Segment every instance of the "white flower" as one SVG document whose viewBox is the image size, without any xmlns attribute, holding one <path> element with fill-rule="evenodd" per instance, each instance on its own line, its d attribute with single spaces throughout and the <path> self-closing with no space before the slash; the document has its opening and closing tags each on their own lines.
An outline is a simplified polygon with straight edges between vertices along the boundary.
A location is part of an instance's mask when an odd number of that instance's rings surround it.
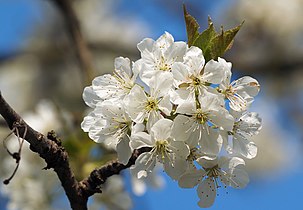
<svg viewBox="0 0 303 210">
<path fill-rule="evenodd" d="M 198 98 L 200 108 L 196 108 L 196 101 L 192 99 L 187 101 L 177 107 L 176 112 L 186 115 L 178 115 L 174 121 L 173 134 L 177 140 L 193 142 L 189 144 L 199 144 L 201 148 L 205 155 L 212 157 L 216 157 L 219 152 L 220 152 L 223 140 L 219 134 L 218 129 L 214 129 L 209 125 L 211 125 L 228 130 L 232 129 L 234 119 L 222 105 L 222 102 L 218 96 L 214 94 L 209 93 Z"/>
<path fill-rule="evenodd" d="M 246 158 L 250 159 L 254 158 L 257 154 L 257 147 L 254 142 L 249 140 L 249 137 L 253 136 L 258 134 L 261 128 L 261 119 L 258 114 L 259 113 L 251 112 L 247 112 L 249 113 L 244 113 L 234 124 L 232 131 L 225 132 L 224 139 L 226 141 L 228 141 L 228 135 L 232 136 L 232 146 L 228 145 L 227 146 L 227 150 L 229 153 L 236 154 L 240 155 Z"/>
<path fill-rule="evenodd" d="M 187 44 L 184 42 L 174 42 L 172 35 L 166 32 L 162 36 L 155 41 L 149 38 L 142 40 L 137 46 L 140 52 L 142 58 L 138 61 L 144 70 L 140 74 L 140 78 L 149 86 L 150 79 L 154 76 L 155 73 L 170 72 L 174 63 L 183 60 L 183 57 L 187 49 Z"/>
<path fill-rule="evenodd" d="M 249 181 L 248 175 L 247 174 L 243 167 L 245 163 L 243 159 L 236 157 L 229 158 L 225 157 L 220 157 L 219 159 L 209 160 L 203 158 L 199 158 L 198 163 L 204 168 L 199 170 L 195 169 L 182 175 L 179 180 L 179 186 L 185 188 L 191 188 L 199 184 L 197 188 L 197 193 L 200 199 L 198 203 L 199 207 L 205 208 L 209 207 L 213 204 L 216 197 L 216 189 L 220 187 L 219 182 L 220 181 L 226 186 L 230 186 L 234 188 L 242 188 L 246 186 Z"/>
<path fill-rule="evenodd" d="M 229 104 L 230 108 L 236 111 L 241 112 L 247 110 L 249 106 L 253 101 L 255 96 L 257 95 L 260 89 L 260 85 L 259 85 L 258 81 L 251 77 L 247 76 L 245 76 L 239 79 L 232 82 L 231 81 L 231 63 L 227 63 L 226 61 L 222 59 L 222 62 L 225 62 L 227 67 L 225 73 L 224 79 L 222 82 L 219 86 L 219 92 L 223 94 L 229 101 Z"/>
<path fill-rule="evenodd" d="M 218 61 L 210 60 L 204 67 L 205 60 L 201 49 L 193 46 L 185 53 L 184 62 L 178 62 L 174 64 L 172 72 L 175 80 L 174 86 L 178 89 L 174 92 L 172 92 L 173 96 L 172 99 L 173 103 L 178 104 L 189 98 L 195 98 L 195 95 L 200 95 L 204 94 L 206 90 L 212 92 L 212 87 L 211 89 L 210 84 L 219 84 L 222 80 L 225 72 L 226 66 L 222 61 L 223 59 L 219 58 Z"/>
<path fill-rule="evenodd" d="M 185 172 L 187 164 L 186 163 L 186 158 L 189 154 L 189 149 L 187 145 L 182 141 L 175 141 L 171 136 L 173 121 L 166 119 L 161 119 L 152 126 L 150 134 L 143 132 L 139 132 L 135 134 L 132 138 L 131 143 L 132 148 L 150 147 L 152 151 L 141 154 L 137 159 L 134 166 L 131 169 L 133 174 L 135 174 L 138 178 L 145 177 L 153 170 L 157 162 L 163 163 L 165 172 L 173 179 L 178 179 L 181 174 Z"/>
<path fill-rule="evenodd" d="M 129 145 L 129 136 L 131 132 L 132 121 L 126 112 L 123 104 L 119 101 L 112 101 L 108 100 L 97 104 L 96 109 L 87 116 L 86 116 L 81 124 L 81 128 L 86 132 L 89 132 L 89 137 L 98 143 L 104 142 L 108 142 L 109 144 L 113 144 L 117 151 L 118 159 L 121 163 L 126 164 L 131 156 L 132 151 Z"/>
<path fill-rule="evenodd" d="M 91 107 L 95 109 L 96 104 L 101 101 L 117 98 L 118 99 L 123 99 L 130 91 L 134 85 L 139 72 L 137 72 L 138 68 L 133 67 L 133 71 L 130 67 L 130 60 L 127 58 L 119 57 L 115 59 L 115 66 L 114 75 L 106 74 L 95 78 L 92 82 L 92 86 L 86 87 L 83 93 L 83 98 L 86 104 Z"/>
<path fill-rule="evenodd" d="M 155 75 L 150 81 L 150 95 L 147 95 L 144 91 L 140 86 L 136 85 L 133 88 L 130 92 L 128 96 L 125 97 L 124 101 L 126 109 L 130 116 L 133 121 L 137 123 L 142 123 L 145 119 L 147 122 L 147 129 L 150 130 L 151 126 L 160 119 L 164 117 L 160 114 L 162 113 L 169 116 L 172 109 L 172 105 L 170 101 L 169 95 L 167 94 L 172 85 L 173 80 L 171 75 L 167 71 L 160 75 Z"/>
</svg>

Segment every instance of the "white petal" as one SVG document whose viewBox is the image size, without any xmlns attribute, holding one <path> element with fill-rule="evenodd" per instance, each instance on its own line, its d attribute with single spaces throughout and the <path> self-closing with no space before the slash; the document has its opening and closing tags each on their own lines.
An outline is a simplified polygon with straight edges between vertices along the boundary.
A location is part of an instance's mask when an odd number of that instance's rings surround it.
<svg viewBox="0 0 303 210">
<path fill-rule="evenodd" d="M 169 148 L 176 154 L 175 156 L 180 159 L 182 159 L 186 160 L 186 159 L 190 153 L 189 148 L 185 143 L 184 141 L 171 141 L 170 144 Z"/>
<path fill-rule="evenodd" d="M 109 74 L 106 74 L 95 78 L 92 82 L 92 86 L 96 95 L 100 97 L 103 100 L 111 99 L 111 98 L 120 96 L 125 90 L 121 88 L 121 84 L 117 80 L 116 78 Z"/>
<path fill-rule="evenodd" d="M 131 148 L 136 149 L 143 147 L 153 147 L 154 145 L 154 141 L 151 137 L 150 135 L 145 132 L 138 132 L 131 136 L 131 143 L 130 141 Z"/>
<path fill-rule="evenodd" d="M 244 132 L 246 134 L 252 136 L 258 134 L 262 126 L 261 124 L 262 120 L 259 116 L 258 113 L 252 112 L 248 113 L 247 113 L 240 118 L 238 123 L 239 129 L 239 130 Z"/>
<path fill-rule="evenodd" d="M 226 71 L 230 71 L 231 67 L 231 63 L 227 62 L 223 59 L 218 59 L 218 61 L 210 60 L 210 61 L 206 63 L 204 70 L 203 77 L 202 75 L 203 80 L 210 83 L 217 84 L 221 83 L 221 82 L 226 74 Z"/>
<path fill-rule="evenodd" d="M 169 61 L 177 62 L 179 61 L 183 61 L 183 56 L 184 56 L 187 49 L 187 44 L 185 42 L 181 42 L 175 42 L 170 45 L 167 49 L 164 54 L 164 57 Z"/>
<path fill-rule="evenodd" d="M 129 145 L 130 140 L 129 139 L 126 135 L 125 137 L 118 141 L 118 143 L 116 149 L 118 157 L 118 161 L 125 165 L 127 164 L 131 156 L 132 152 L 132 151 Z"/>
<path fill-rule="evenodd" d="M 245 165 L 245 161 L 241 158 L 237 157 L 229 157 L 223 156 L 218 160 L 218 164 L 219 168 L 222 168 L 227 169 L 231 171 L 235 168 L 238 167 L 243 167 Z"/>
<path fill-rule="evenodd" d="M 187 66 L 184 64 L 180 62 L 177 62 L 172 65 L 172 72 L 174 79 L 178 81 L 178 83 L 181 83 L 186 81 L 190 79 L 189 78 L 190 74 L 189 76 L 188 66 Z"/>
<path fill-rule="evenodd" d="M 158 105 L 159 108 L 165 115 L 170 116 L 172 109 L 172 105 L 170 101 L 170 95 L 165 95 L 160 101 Z"/>
<path fill-rule="evenodd" d="M 194 99 L 189 99 L 180 104 L 179 105 L 176 110 L 177 113 L 185 114 L 190 115 L 194 114 L 195 112 L 196 114 L 196 103 Z"/>
<path fill-rule="evenodd" d="M 199 184 L 197 189 L 197 193 L 200 199 L 200 200 L 198 203 L 198 205 L 202 208 L 207 208 L 213 205 L 214 202 L 216 197 L 216 190 L 214 182 L 211 178 L 206 178 L 208 179 L 203 180 L 201 184 Z"/>
<path fill-rule="evenodd" d="M 82 128 L 84 132 L 89 132 L 89 130 L 95 122 L 95 118 L 91 115 L 93 114 L 91 113 L 87 116 L 85 116 L 81 124 L 81 128 Z"/>
<path fill-rule="evenodd" d="M 250 141 L 249 141 L 245 138 L 243 138 L 243 136 L 235 134 L 233 138 L 233 152 L 236 152 L 234 153 L 239 154 L 246 158 L 251 159 L 255 157 L 256 157 L 257 153 L 257 147 L 254 142 Z"/>
<path fill-rule="evenodd" d="M 225 71 L 224 76 L 222 82 L 219 87 L 224 90 L 227 89 L 230 84 L 231 80 L 232 73 L 231 70 L 231 63 L 228 64 L 230 64 L 230 68 L 228 67 L 229 68 L 225 68 Z M 223 59 L 219 57 L 218 60 L 219 61 L 223 62 L 220 60 Z"/>
<path fill-rule="evenodd" d="M 92 86 L 88 86 L 90 87 L 85 87 L 83 93 L 83 95 L 82 96 L 84 101 L 89 107 L 94 108 L 95 108 L 97 103 L 101 101 L 102 101 L 100 97 L 96 95 L 95 91 L 94 91 Z"/>
<path fill-rule="evenodd" d="M 229 164 L 228 168 L 232 169 L 239 166 L 243 166 L 245 165 L 245 161 L 243 159 L 236 157 L 232 157 L 229 162 Z"/>
<path fill-rule="evenodd" d="M 240 189 L 246 187 L 246 186 L 249 182 L 249 177 L 247 173 L 244 169 L 244 168 L 239 167 L 241 168 L 235 168 L 227 173 L 231 175 L 225 180 L 223 179 L 220 180 L 225 181 L 223 182 L 227 185 L 233 186 L 231 187 Z"/>
<path fill-rule="evenodd" d="M 169 94 L 170 94 L 170 99 L 172 103 L 176 104 L 180 104 L 184 102 L 188 99 L 190 95 L 190 91 L 186 89 L 178 89 L 176 90 L 171 90 Z"/>
<path fill-rule="evenodd" d="M 138 133 L 139 132 L 143 132 L 145 129 L 145 125 L 142 123 L 137 123 L 133 126 L 132 127 L 132 132 L 131 130 L 132 134 L 132 135 Z"/>
<path fill-rule="evenodd" d="M 212 160 L 210 159 L 204 158 L 206 157 L 202 157 L 198 159 L 197 160 L 197 161 L 203 168 L 208 169 L 212 168 L 218 164 L 218 160 L 217 158 Z"/>
<path fill-rule="evenodd" d="M 241 94 L 246 93 L 249 95 L 247 96 L 253 97 L 257 95 L 260 89 L 260 86 L 257 80 L 253 78 L 248 76 L 245 76 L 233 82 L 234 84 L 235 82 L 234 89 L 236 89 L 238 94 L 243 95 Z"/>
<path fill-rule="evenodd" d="M 211 128 L 207 125 L 203 126 L 205 127 L 201 132 L 202 136 L 199 142 L 199 144 L 201 147 L 201 151 L 203 151 L 205 155 L 212 157 L 216 157 L 219 153 L 222 147 L 223 141 L 222 137 L 220 136 L 218 131 Z"/>
<path fill-rule="evenodd" d="M 235 182 L 236 184 L 237 182 L 237 186 L 233 186 L 237 188 L 242 188 L 246 187 L 246 186 L 249 182 L 249 177 L 246 171 L 245 170 L 236 168 L 235 170 L 234 168 L 234 172 L 233 170 L 235 176 L 233 178 Z"/>
<path fill-rule="evenodd" d="M 227 131 L 231 131 L 233 127 L 234 123 L 234 119 L 232 115 L 230 115 L 228 111 L 225 109 L 221 107 L 220 107 L 216 110 L 210 110 L 209 112 L 209 116 L 208 116 L 211 122 L 217 126 L 221 127 Z"/>
<path fill-rule="evenodd" d="M 114 62 L 115 70 L 119 72 L 120 71 L 124 72 L 130 77 L 132 76 L 132 72 L 130 66 L 130 62 L 129 58 L 120 57 L 116 57 Z"/>
<path fill-rule="evenodd" d="M 167 174 L 174 180 L 178 180 L 181 175 L 186 171 L 187 167 L 187 163 L 185 159 L 174 159 L 174 158 L 172 154 L 169 154 L 169 158 L 168 156 L 165 156 L 164 163 L 164 169 Z"/>
<path fill-rule="evenodd" d="M 131 172 L 139 179 L 142 177 L 146 177 L 151 173 L 154 168 L 156 164 L 156 159 L 151 152 L 147 152 L 142 154 L 141 154 L 137 159 L 134 166 L 132 167 L 131 168 Z"/>
<path fill-rule="evenodd" d="M 171 45 L 174 43 L 174 39 L 172 35 L 170 33 L 166 32 L 158 38 L 155 42 L 156 47 L 163 48 L 161 49 L 166 49 Z"/>
<path fill-rule="evenodd" d="M 199 184 L 203 178 L 205 171 L 201 169 L 202 170 L 198 170 L 197 169 L 189 171 L 184 174 L 179 178 L 178 183 L 181 188 L 192 188 Z"/>
<path fill-rule="evenodd" d="M 186 141 L 190 135 L 192 131 L 192 129 L 191 128 L 194 122 L 193 119 L 190 118 L 186 116 L 182 115 L 179 115 L 175 118 L 172 130 L 172 136 L 178 141 Z"/>
<path fill-rule="evenodd" d="M 152 111 L 148 113 L 147 121 L 146 126 L 147 131 L 150 132 L 152 127 L 155 123 L 161 119 L 165 118 L 160 114 L 161 113 L 155 110 L 152 110 Z"/>
<path fill-rule="evenodd" d="M 151 134 L 155 139 L 160 140 L 164 140 L 168 139 L 171 135 L 172 127 L 173 123 L 174 122 L 168 119 L 161 119 L 155 123 L 151 129 Z"/>
<path fill-rule="evenodd" d="M 224 104 L 224 101 L 216 94 L 215 94 L 208 92 L 204 92 L 204 94 L 203 95 L 199 95 L 199 100 L 201 107 L 202 110 L 205 111 L 212 110 L 216 110 L 221 109 Z"/>
<path fill-rule="evenodd" d="M 171 72 L 161 71 L 156 71 L 155 75 L 151 78 L 149 83 L 151 96 L 156 97 L 161 97 L 167 94 L 170 90 L 172 86 L 173 82 L 173 77 Z"/>
<path fill-rule="evenodd" d="M 145 104 L 147 101 L 147 97 L 144 91 L 140 86 L 136 85 L 135 85 L 130 92 L 124 99 L 124 103 L 126 107 L 126 111 L 127 111 L 131 119 L 137 123 L 142 123 L 144 119 L 144 114 Z"/>
<path fill-rule="evenodd" d="M 141 54 L 147 53 L 148 52 L 152 52 L 153 50 L 154 42 L 156 42 L 152 39 L 150 38 L 146 38 L 144 39 L 139 43 L 137 45 L 138 50 L 142 53 Z"/>
<path fill-rule="evenodd" d="M 199 75 L 201 71 L 202 70 L 205 63 L 205 60 L 201 49 L 197 47 L 193 46 L 189 48 L 184 57 L 184 62 L 189 68 L 191 76 L 192 75 Z"/>
</svg>

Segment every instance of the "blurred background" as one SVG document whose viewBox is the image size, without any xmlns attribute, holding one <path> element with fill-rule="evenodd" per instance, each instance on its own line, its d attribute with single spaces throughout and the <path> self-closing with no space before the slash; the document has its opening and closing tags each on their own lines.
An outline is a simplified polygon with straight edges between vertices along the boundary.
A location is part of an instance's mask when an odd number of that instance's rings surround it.
<svg viewBox="0 0 303 210">
<path fill-rule="evenodd" d="M 225 59 L 233 63 L 233 79 L 246 75 L 256 78 L 261 83 L 261 91 L 250 110 L 259 112 L 263 120 L 263 129 L 254 139 L 258 147 L 258 154 L 255 159 L 247 161 L 247 167 L 252 181 L 244 190 L 235 190 L 230 188 L 219 190 L 219 195 L 211 209 L 302 209 L 300 197 L 303 193 L 303 163 L 302 159 L 303 143 L 303 9 L 303 0 L 187 0 L 152 0 L 148 1 L 132 0 L 78 0 L 70 1 L 78 19 L 83 39 L 87 44 L 88 56 L 84 55 L 86 62 L 79 62 L 75 40 L 80 40 L 73 37 L 62 11 L 55 0 L 0 0 L 0 89 L 4 97 L 12 106 L 32 126 L 43 133 L 54 129 L 61 138 L 71 157 L 72 165 L 79 179 L 83 178 L 94 168 L 115 157 L 113 149 L 94 144 L 80 128 L 80 124 L 87 110 L 82 98 L 83 88 L 88 85 L 93 77 L 112 71 L 114 58 L 119 56 L 128 57 L 132 60 L 138 59 L 140 55 L 135 45 L 145 37 L 156 39 L 166 31 L 172 34 L 176 40 L 186 41 L 186 34 L 182 8 L 182 3 L 186 5 L 188 12 L 197 19 L 203 31 L 207 26 L 207 16 L 211 17 L 218 30 L 222 24 L 226 30 L 246 21 L 236 38 L 232 49 L 226 54 Z M 91 201 L 90 209 L 133 210 L 186 209 L 200 209 L 197 204 L 198 200 L 195 189 L 181 189 L 160 171 L 144 183 L 139 183 L 131 179 L 127 171 L 116 177 L 105 188 L 104 194 L 95 196 Z M 69 204 L 53 172 L 41 170 L 45 166 L 38 156 L 29 151 L 27 143 L 22 152 L 23 156 L 19 170 L 8 186 L 1 184 L 0 209 L 68 209 Z M 10 176 L 16 164 L 2 146 L 0 152 L 0 176 L 2 181 Z M 16 138 L 8 137 L 4 145 L 15 151 L 18 142 Z M 3 140 L 9 133 L 4 122 L 0 118 L 0 136 Z M 85 73 L 82 68 L 89 66 L 92 71 Z"/>
</svg>

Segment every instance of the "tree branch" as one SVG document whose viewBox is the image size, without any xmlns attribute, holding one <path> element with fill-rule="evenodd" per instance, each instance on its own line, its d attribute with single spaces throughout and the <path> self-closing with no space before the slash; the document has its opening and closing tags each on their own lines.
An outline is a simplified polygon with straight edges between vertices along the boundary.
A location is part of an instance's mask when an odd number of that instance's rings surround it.
<svg viewBox="0 0 303 210">
<path fill-rule="evenodd" d="M 53 168 L 57 175 L 61 183 L 70 202 L 72 209 L 87 209 L 87 199 L 80 194 L 79 185 L 73 174 L 69 165 L 68 155 L 64 148 L 55 141 L 48 139 L 42 134 L 36 131 L 27 124 L 10 106 L 3 98 L 0 91 L 0 113 L 5 120 L 8 126 L 11 130 L 18 129 L 19 135 L 24 137 L 24 139 L 30 143 L 30 148 L 33 152 L 37 153 L 45 160 L 47 164 L 46 169 Z"/>
<path fill-rule="evenodd" d="M 47 137 L 31 128 L 9 105 L 2 96 L 1 91 L 0 92 L 0 113 L 6 122 L 9 128 L 15 132 L 15 134 L 21 136 L 30 143 L 30 148 L 33 152 L 37 153 L 46 161 L 47 165 L 45 169 L 53 168 L 56 173 L 69 200 L 71 208 L 74 210 L 87 210 L 87 204 L 88 198 L 96 193 L 101 193 L 100 185 L 105 183 L 107 179 L 114 174 L 118 174 L 123 170 L 133 165 L 140 154 L 150 151 L 151 148 L 146 147 L 135 150 L 134 151 L 129 161 L 126 165 L 113 161 L 102 167 L 91 172 L 91 174 L 85 179 L 80 182 L 76 181 L 74 174 L 70 168 L 68 154 L 62 146 L 60 141 L 51 131 Z"/>
<path fill-rule="evenodd" d="M 100 187 L 100 185 L 105 183 L 107 179 L 108 178 L 113 175 L 118 174 L 123 170 L 127 168 L 128 168 L 134 164 L 139 155 L 145 152 L 148 152 L 152 149 L 148 147 L 144 147 L 139 149 L 134 150 L 134 151 L 128 163 L 125 165 L 122 164 L 117 161 L 113 161 L 102 167 L 91 172 L 91 173 L 88 178 L 85 179 L 80 182 L 80 185 L 82 189 L 82 194 L 87 196 L 88 197 L 92 196 L 93 194 L 101 192 Z"/>
</svg>

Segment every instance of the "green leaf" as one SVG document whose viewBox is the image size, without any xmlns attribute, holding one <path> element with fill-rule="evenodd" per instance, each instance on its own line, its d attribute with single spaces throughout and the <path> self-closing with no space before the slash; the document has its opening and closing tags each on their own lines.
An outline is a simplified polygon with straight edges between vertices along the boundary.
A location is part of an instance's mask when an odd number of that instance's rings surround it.
<svg viewBox="0 0 303 210">
<path fill-rule="evenodd" d="M 188 45 L 191 46 L 192 46 L 194 42 L 199 35 L 199 25 L 197 21 L 189 14 L 188 13 L 184 4 L 183 5 L 184 16 L 185 20 L 187 33 L 188 41 Z"/>
<path fill-rule="evenodd" d="M 211 52 L 212 40 L 217 36 L 217 32 L 216 32 L 213 24 L 209 16 L 209 24 L 207 29 L 200 34 L 199 35 L 195 41 L 194 41 L 193 45 L 200 48 L 203 52 L 204 56 L 207 61 L 211 59 Z"/>
<path fill-rule="evenodd" d="M 195 18 L 190 15 L 186 10 L 185 5 L 183 5 L 184 12 L 184 16 L 185 20 L 189 47 L 194 46 L 199 47 L 203 52 L 204 57 L 206 62 L 212 59 L 216 60 L 218 57 L 222 57 L 225 53 L 225 52 L 229 50 L 233 44 L 234 38 L 240 29 L 244 22 L 244 20 L 241 24 L 234 28 L 224 31 L 222 26 L 220 33 L 217 33 L 210 17 L 208 19 L 208 28 L 201 33 L 198 32 L 200 27 Z"/>
<path fill-rule="evenodd" d="M 219 57 L 223 56 L 227 50 L 228 51 L 231 48 L 234 40 L 234 38 L 240 29 L 244 22 L 241 23 L 241 24 L 234 28 L 226 31 L 223 30 L 223 27 L 221 27 L 221 33 L 217 35 L 211 40 L 210 45 L 210 49 L 208 49 L 210 54 L 210 59 L 216 59 Z"/>
</svg>

